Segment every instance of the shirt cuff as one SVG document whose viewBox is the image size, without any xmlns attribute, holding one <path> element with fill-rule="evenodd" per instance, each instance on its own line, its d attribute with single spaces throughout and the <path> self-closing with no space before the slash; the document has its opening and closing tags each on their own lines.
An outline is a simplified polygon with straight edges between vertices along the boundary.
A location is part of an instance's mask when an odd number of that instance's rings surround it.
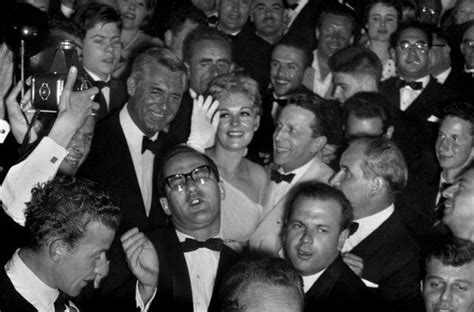
<svg viewBox="0 0 474 312">
<path fill-rule="evenodd" d="M 10 126 L 8 122 L 2 119 L 0 119 L 0 144 L 2 144 L 10 131 Z"/>
<path fill-rule="evenodd" d="M 140 309 L 141 312 L 147 312 L 157 292 L 157 288 L 155 288 L 154 292 L 147 304 L 144 304 L 144 303 L 140 295 L 138 286 L 139 282 L 138 280 L 136 283 L 136 289 L 135 293 L 136 293 L 135 299 L 136 303 L 136 307 Z"/>
</svg>

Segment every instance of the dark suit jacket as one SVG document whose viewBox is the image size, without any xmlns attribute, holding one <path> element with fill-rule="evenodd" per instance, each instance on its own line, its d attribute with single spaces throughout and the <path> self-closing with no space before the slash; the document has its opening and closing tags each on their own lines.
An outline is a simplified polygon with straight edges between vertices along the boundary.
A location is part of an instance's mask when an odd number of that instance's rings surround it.
<svg viewBox="0 0 474 312">
<path fill-rule="evenodd" d="M 10 311 L 19 312 L 35 312 L 38 310 L 33 307 L 30 303 L 19 294 L 14 287 L 10 279 L 6 273 L 3 265 L 0 269 L 0 311 L 4 311 L 6 312 Z"/>
<path fill-rule="evenodd" d="M 166 228 L 157 229 L 147 234 L 148 237 L 152 242 L 158 254 L 159 260 L 159 273 L 157 293 L 151 304 L 149 312 L 169 310 L 188 312 L 193 312 L 193 306 L 191 284 L 186 261 L 173 225 Z M 222 279 L 227 272 L 238 259 L 238 255 L 233 250 L 226 246 L 223 246 L 220 257 L 211 301 L 209 311 L 218 311 L 218 307 L 217 296 Z M 130 311 L 134 310 L 135 304 L 135 291 L 136 279 L 132 278 L 127 284 L 114 294 L 114 300 L 107 299 L 104 304 L 109 305 L 110 302 L 119 303 L 122 311 Z"/>
<path fill-rule="evenodd" d="M 117 78 L 111 77 L 110 84 L 111 82 L 110 91 L 110 95 L 109 104 L 106 115 L 97 116 L 98 119 L 102 119 L 113 114 L 114 112 L 118 111 L 123 107 L 126 102 L 128 98 L 127 90 L 126 85 L 123 81 Z M 79 74 L 92 82 L 94 81 L 87 72 L 83 68 L 79 68 Z"/>
<path fill-rule="evenodd" d="M 364 263 L 362 278 L 379 285 L 376 292 L 382 303 L 388 307 L 384 311 L 418 311 L 422 304 L 422 300 L 420 290 L 420 251 L 418 246 L 402 222 L 396 210 L 383 224 L 350 251 L 352 253 L 362 258 Z"/>
<path fill-rule="evenodd" d="M 115 114 L 97 124 L 95 134 L 89 155 L 81 167 L 77 175 L 103 184 L 114 198 L 121 209 L 122 216 L 120 225 L 108 254 L 111 264 L 109 273 L 102 283 L 105 292 L 110 291 L 122 283 L 131 274 L 125 263 L 125 256 L 120 241 L 120 237 L 124 232 L 133 227 L 138 227 L 141 231 L 146 232 L 166 224 L 167 218 L 163 211 L 159 202 L 158 188 L 153 186 L 152 201 L 149 216 L 147 216 L 131 156 L 119 119 L 119 111 Z M 155 157 L 155 170 L 157 167 L 157 157 Z M 123 264 L 124 270 L 120 269 Z M 156 179 L 152 178 L 154 184 Z"/>
<path fill-rule="evenodd" d="M 317 19 L 321 5 L 325 2 L 320 0 L 309 0 L 305 6 L 299 13 L 296 17 L 288 31 L 286 36 L 298 38 L 304 40 L 312 50 L 316 49 L 317 45 L 317 41 L 315 32 Z"/>
<path fill-rule="evenodd" d="M 341 256 L 338 256 L 333 262 L 312 286 L 305 295 L 305 311 L 339 311 L 343 312 L 352 310 L 359 311 L 375 310 L 370 308 L 376 304 L 371 297 L 368 290 L 362 281 L 343 261 Z"/>
</svg>

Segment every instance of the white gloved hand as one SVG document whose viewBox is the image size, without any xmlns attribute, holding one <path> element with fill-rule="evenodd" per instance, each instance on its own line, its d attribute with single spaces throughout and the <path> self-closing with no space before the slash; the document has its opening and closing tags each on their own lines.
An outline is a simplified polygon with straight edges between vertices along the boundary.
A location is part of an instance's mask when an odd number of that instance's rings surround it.
<svg viewBox="0 0 474 312">
<path fill-rule="evenodd" d="M 210 96 L 205 99 L 201 94 L 197 97 L 193 99 L 193 108 L 191 120 L 191 129 L 189 137 L 187 141 L 187 145 L 203 153 L 205 149 L 213 146 L 221 112 L 218 111 L 219 102 Z"/>
</svg>

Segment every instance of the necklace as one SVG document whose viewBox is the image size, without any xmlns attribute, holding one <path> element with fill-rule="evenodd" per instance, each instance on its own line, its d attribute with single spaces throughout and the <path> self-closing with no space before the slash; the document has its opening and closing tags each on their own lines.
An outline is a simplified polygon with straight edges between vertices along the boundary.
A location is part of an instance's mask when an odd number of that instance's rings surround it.
<svg viewBox="0 0 474 312">
<path fill-rule="evenodd" d="M 136 40 L 140 34 L 141 32 L 139 29 L 135 34 L 133 38 L 125 45 L 124 45 L 123 49 L 127 49 L 131 47 L 131 46 Z"/>
</svg>

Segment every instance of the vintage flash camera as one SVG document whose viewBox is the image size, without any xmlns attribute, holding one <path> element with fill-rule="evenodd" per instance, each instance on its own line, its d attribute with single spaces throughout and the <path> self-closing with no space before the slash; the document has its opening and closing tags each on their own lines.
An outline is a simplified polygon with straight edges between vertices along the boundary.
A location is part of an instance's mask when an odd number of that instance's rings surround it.
<svg viewBox="0 0 474 312">
<path fill-rule="evenodd" d="M 33 108 L 42 112 L 57 112 L 60 99 L 66 80 L 68 71 L 71 66 L 79 66 L 78 58 L 74 43 L 69 40 L 63 40 L 56 50 L 50 72 L 51 73 L 39 74 L 32 76 L 31 85 L 31 97 Z M 78 74 L 73 87 L 73 91 L 80 91 L 88 89 L 92 87 L 91 82 L 85 78 L 79 75 Z"/>
</svg>

